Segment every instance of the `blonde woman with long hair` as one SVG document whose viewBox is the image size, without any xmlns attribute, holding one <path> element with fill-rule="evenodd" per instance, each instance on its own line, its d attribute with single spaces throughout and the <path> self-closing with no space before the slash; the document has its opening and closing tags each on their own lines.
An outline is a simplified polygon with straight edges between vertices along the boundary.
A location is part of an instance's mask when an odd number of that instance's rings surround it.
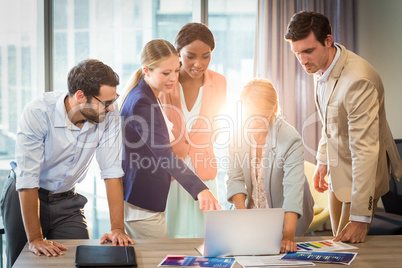
<svg viewBox="0 0 402 268">
<path fill-rule="evenodd" d="M 284 208 L 285 212 L 283 236 L 281 244 L 281 252 L 295 252 L 297 247 L 293 237 L 303 235 L 311 223 L 313 216 L 313 207 L 314 203 L 304 171 L 304 151 L 302 138 L 295 129 L 279 116 L 279 103 L 277 93 L 271 82 L 265 79 L 254 79 L 245 85 L 240 98 L 244 115 L 242 127 L 237 134 L 241 135 L 240 139 L 236 138 L 233 140 L 241 142 L 229 146 L 229 164 L 227 186 L 227 200 L 234 204 L 236 209 L 257 209 Z"/>
<path fill-rule="evenodd" d="M 194 199 L 199 200 L 199 208 L 204 211 L 220 209 L 219 203 L 200 178 L 186 167 L 184 163 L 174 155 L 169 144 L 174 140 L 171 130 L 172 125 L 166 116 L 159 101 L 160 92 L 170 93 L 178 80 L 178 74 L 180 67 L 179 57 L 173 45 L 162 39 L 155 39 L 146 44 L 141 54 L 141 68 L 134 74 L 126 87 L 121 110 L 123 124 L 122 128 L 123 144 L 123 169 L 125 173 L 123 177 L 123 184 L 125 204 L 125 225 L 127 233 L 135 239 L 158 238 L 166 238 L 167 234 L 164 213 L 171 180 L 173 176 Z"/>
</svg>

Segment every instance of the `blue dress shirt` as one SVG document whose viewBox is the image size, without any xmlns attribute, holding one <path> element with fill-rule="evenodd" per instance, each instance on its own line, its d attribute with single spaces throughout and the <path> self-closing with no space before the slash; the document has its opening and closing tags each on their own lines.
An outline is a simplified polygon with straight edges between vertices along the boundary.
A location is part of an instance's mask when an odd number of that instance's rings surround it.
<svg viewBox="0 0 402 268">
<path fill-rule="evenodd" d="M 17 165 L 16 172 L 16 186 L 17 190 L 40 187 L 56 193 L 68 191 L 85 178 L 91 161 L 96 151 L 96 158 L 101 171 L 101 178 L 121 178 L 124 174 L 121 165 L 121 121 L 116 103 L 115 111 L 107 113 L 104 121 L 97 124 L 86 121 L 81 129 L 71 123 L 67 116 L 64 101 L 68 92 L 47 92 L 26 105 L 20 118 L 16 144 L 16 161 Z"/>
</svg>

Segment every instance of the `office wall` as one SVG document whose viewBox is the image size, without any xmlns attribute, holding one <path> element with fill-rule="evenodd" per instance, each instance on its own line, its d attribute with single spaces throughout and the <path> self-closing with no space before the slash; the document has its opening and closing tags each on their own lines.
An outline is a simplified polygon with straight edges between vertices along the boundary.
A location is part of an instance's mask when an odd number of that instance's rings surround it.
<svg viewBox="0 0 402 268">
<path fill-rule="evenodd" d="M 385 87 L 385 105 L 388 121 L 393 134 L 394 138 L 402 139 L 402 28 L 402 17 L 401 13 L 402 7 L 402 0 L 356 0 L 356 14 L 357 18 L 356 23 L 356 33 L 357 53 L 371 63 L 381 76 Z"/>
</svg>

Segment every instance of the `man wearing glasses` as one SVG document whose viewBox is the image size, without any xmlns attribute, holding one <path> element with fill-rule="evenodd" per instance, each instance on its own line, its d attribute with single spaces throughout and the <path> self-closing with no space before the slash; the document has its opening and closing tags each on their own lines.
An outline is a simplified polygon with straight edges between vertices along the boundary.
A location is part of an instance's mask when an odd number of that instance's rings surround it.
<svg viewBox="0 0 402 268">
<path fill-rule="evenodd" d="M 66 248 L 52 239 L 89 239 L 89 233 L 83 209 L 87 201 L 85 197 L 75 192 L 75 184 L 85 178 L 91 161 L 95 153 L 101 172 L 101 177 L 105 182 L 110 215 L 111 232 L 103 235 L 100 242 L 112 241 L 113 245 L 127 245 L 135 242 L 124 233 L 123 210 L 123 194 L 121 178 L 124 174 L 121 165 L 121 123 L 119 113 L 114 103 L 119 96 L 116 92 L 116 87 L 119 83 L 119 77 L 110 67 L 97 60 L 88 59 L 81 62 L 70 70 L 68 77 L 68 92 L 48 92 L 30 102 L 25 108 L 19 120 L 16 144 L 16 162 L 12 162 L 12 169 L 3 190 L 1 205 L 7 245 L 7 266 L 11 267 L 28 240 L 30 250 L 37 255 L 54 256 L 62 255 Z"/>
</svg>

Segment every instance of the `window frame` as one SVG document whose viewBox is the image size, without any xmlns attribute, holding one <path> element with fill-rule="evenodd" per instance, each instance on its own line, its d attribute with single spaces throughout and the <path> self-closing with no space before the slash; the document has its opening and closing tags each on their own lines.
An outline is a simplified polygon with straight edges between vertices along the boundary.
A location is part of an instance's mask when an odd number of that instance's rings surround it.
<svg viewBox="0 0 402 268">
<path fill-rule="evenodd" d="M 43 87 L 45 90 L 45 92 L 49 92 L 54 91 L 53 84 L 53 59 L 54 61 L 53 52 L 53 21 L 54 13 L 53 9 L 54 5 L 54 0 L 38 0 L 38 8 L 39 16 L 44 18 L 42 22 L 39 22 L 39 27 L 43 27 L 44 36 L 43 37 L 43 48 L 44 60 L 42 64 L 44 71 L 44 83 Z M 193 0 L 193 14 L 192 12 L 193 21 L 203 23 L 208 25 L 208 0 Z M 43 3 L 43 7 L 39 7 L 42 5 Z"/>
</svg>

